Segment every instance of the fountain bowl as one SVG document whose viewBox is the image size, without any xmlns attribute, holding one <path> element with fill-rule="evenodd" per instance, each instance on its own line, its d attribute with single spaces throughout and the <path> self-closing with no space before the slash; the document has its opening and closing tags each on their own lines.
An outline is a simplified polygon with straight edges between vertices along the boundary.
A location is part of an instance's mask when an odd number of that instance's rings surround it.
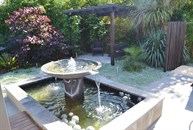
<svg viewBox="0 0 193 130">
<path fill-rule="evenodd" d="M 68 68 L 68 65 L 69 59 L 61 59 L 63 60 L 53 61 L 52 61 L 43 65 L 41 68 L 42 71 L 47 74 L 54 77 L 64 79 L 75 79 L 83 77 L 89 75 L 97 74 L 98 73 L 98 69 L 101 67 L 101 63 L 97 61 L 90 60 L 84 59 L 75 59 L 76 65 L 76 70 L 74 71 L 66 69 Z"/>
</svg>

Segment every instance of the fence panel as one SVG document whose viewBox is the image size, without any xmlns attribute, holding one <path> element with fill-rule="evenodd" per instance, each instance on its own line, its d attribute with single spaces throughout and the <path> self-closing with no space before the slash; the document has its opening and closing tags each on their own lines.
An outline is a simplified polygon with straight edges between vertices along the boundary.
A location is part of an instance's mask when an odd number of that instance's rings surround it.
<svg viewBox="0 0 193 130">
<path fill-rule="evenodd" d="M 165 60 L 164 71 L 172 70 L 176 68 L 181 65 L 183 56 L 183 51 L 185 40 L 186 24 L 185 22 L 170 22 L 168 23 L 167 38 L 167 42 L 165 54 Z"/>
</svg>

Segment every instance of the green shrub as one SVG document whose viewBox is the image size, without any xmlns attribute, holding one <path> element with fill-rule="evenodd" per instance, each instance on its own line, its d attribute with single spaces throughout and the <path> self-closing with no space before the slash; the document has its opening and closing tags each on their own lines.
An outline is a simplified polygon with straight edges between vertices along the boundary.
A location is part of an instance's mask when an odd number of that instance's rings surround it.
<svg viewBox="0 0 193 130">
<path fill-rule="evenodd" d="M 172 13 L 172 9 L 173 9 L 170 4 L 172 3 L 168 2 L 165 2 L 165 0 L 150 0 L 143 2 L 143 5 L 141 2 L 138 6 L 139 10 L 134 13 L 134 18 L 136 22 L 136 25 L 142 25 L 143 31 L 143 32 L 145 36 L 154 31 L 158 29 L 162 29 L 164 28 L 163 24 L 168 21 Z"/>
<path fill-rule="evenodd" d="M 105 27 L 103 22 L 100 18 L 95 15 L 91 15 L 93 14 L 89 15 L 88 15 L 87 19 L 88 23 L 87 21 L 89 29 L 89 36 L 90 36 L 89 40 L 92 42 L 96 41 L 97 40 L 101 40 L 106 33 L 107 33 L 107 29 Z"/>
<path fill-rule="evenodd" d="M 189 23 L 191 24 L 187 24 L 186 31 L 186 45 L 188 49 L 190 52 L 191 57 L 193 58 L 193 23 Z"/>
<path fill-rule="evenodd" d="M 79 16 L 72 16 L 70 17 L 66 15 L 64 15 L 63 18 L 63 24 L 62 33 L 63 33 L 65 37 L 64 38 L 65 43 L 69 43 L 73 48 L 73 53 L 81 54 L 82 48 L 80 46 L 80 41 L 81 37 L 80 34 L 82 30 L 81 31 L 80 25 L 81 17 Z"/>
<path fill-rule="evenodd" d="M 184 14 L 183 16 L 184 13 L 182 9 L 178 7 L 177 9 L 173 10 L 173 12 L 170 18 L 170 21 L 184 21 Z"/>
<path fill-rule="evenodd" d="M 127 53 L 126 60 L 125 58 L 124 64 L 123 66 L 124 70 L 129 71 L 140 71 L 145 67 L 143 62 L 144 60 L 144 53 L 142 48 L 133 46 L 129 48 L 127 48 L 125 49 L 126 55 Z"/>
<path fill-rule="evenodd" d="M 133 24 L 135 23 L 133 22 L 132 18 L 128 17 L 124 18 L 126 17 L 122 18 L 123 17 L 117 17 L 115 20 L 115 34 L 116 34 L 115 38 L 115 42 L 118 43 L 128 43 L 130 45 L 132 43 L 136 43 L 136 38 L 135 34 L 136 36 L 135 32 L 136 32 Z"/>
<path fill-rule="evenodd" d="M 186 64 L 186 63 L 190 62 L 190 54 L 188 49 L 185 45 L 184 47 L 183 52 L 183 57 L 182 64 Z"/>
<path fill-rule="evenodd" d="M 82 48 L 85 48 L 87 52 L 88 51 L 91 51 L 91 46 L 94 42 L 99 40 L 102 41 L 107 33 L 108 31 L 105 25 L 105 24 L 101 18 L 95 15 L 91 14 L 89 15 L 83 18 L 86 18 L 82 20 L 81 25 L 83 32 L 82 30 L 81 36 L 82 34 L 82 38 L 81 40 L 85 42 L 82 42 Z"/>
<path fill-rule="evenodd" d="M 0 58 L 0 69 L 6 72 L 12 70 L 16 69 L 17 67 L 17 62 L 15 57 L 13 56 L 8 55 L 10 54 L 5 53 L 1 55 Z"/>
<path fill-rule="evenodd" d="M 163 67 L 165 58 L 165 54 L 166 40 L 166 36 L 164 31 L 162 30 L 158 30 L 154 32 L 153 32 L 148 36 L 143 45 L 143 46 L 145 53 L 144 52 L 145 56 L 145 61 L 146 61 L 148 65 L 155 67 Z"/>
</svg>

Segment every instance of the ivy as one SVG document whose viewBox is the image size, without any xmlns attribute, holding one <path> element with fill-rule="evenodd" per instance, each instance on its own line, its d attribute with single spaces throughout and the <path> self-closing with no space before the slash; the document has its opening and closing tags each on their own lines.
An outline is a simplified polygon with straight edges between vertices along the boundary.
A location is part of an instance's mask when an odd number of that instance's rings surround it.
<svg viewBox="0 0 193 130">
<path fill-rule="evenodd" d="M 64 16 L 63 27 L 62 32 L 65 36 L 64 40 L 66 43 L 70 43 L 73 48 L 75 52 L 73 53 L 77 53 L 80 54 L 81 52 L 80 46 L 79 44 L 81 37 L 80 32 L 81 34 L 82 29 L 81 31 L 80 25 L 81 17 L 79 16 L 72 16 L 70 17 L 66 15 Z"/>
<path fill-rule="evenodd" d="M 89 39 L 92 43 L 93 42 L 97 40 L 101 40 L 105 35 L 107 33 L 107 29 L 105 27 L 105 23 L 101 20 L 100 19 L 100 18 L 95 15 L 89 15 L 88 18 L 88 27 L 90 32 L 89 35 Z"/>
</svg>

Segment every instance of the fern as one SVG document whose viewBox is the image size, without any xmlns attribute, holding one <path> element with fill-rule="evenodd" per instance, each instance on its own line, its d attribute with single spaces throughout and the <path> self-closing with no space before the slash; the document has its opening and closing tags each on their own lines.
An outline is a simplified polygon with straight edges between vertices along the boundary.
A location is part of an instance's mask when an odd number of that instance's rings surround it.
<svg viewBox="0 0 193 130">
<path fill-rule="evenodd" d="M 123 68 L 125 69 L 123 70 L 130 71 L 141 71 L 144 67 L 144 62 L 143 64 L 144 58 L 143 49 L 138 47 L 132 46 L 134 47 L 126 48 L 125 51 L 127 55 L 126 58 L 124 62 Z"/>
</svg>

